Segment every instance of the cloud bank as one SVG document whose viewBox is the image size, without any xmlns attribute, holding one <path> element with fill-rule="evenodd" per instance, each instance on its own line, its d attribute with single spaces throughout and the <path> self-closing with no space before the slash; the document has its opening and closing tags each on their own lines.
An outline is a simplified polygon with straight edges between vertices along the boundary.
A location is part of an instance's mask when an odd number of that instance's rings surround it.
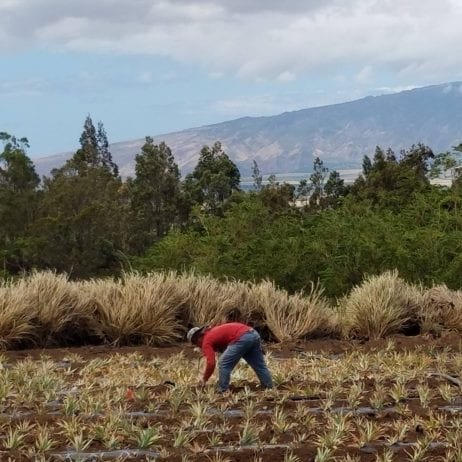
<svg viewBox="0 0 462 462">
<path fill-rule="evenodd" d="M 230 73 L 244 79 L 290 81 L 302 74 L 336 72 L 342 66 L 358 69 L 358 82 L 364 82 L 384 70 L 412 79 L 425 73 L 427 80 L 449 77 L 459 78 L 462 73 L 462 54 L 459 47 L 462 42 L 462 1 L 454 0 L 225 0 L 44 0 L 1 0 L 0 5 L 0 52 L 36 48 L 93 53 L 107 53 L 158 55 L 201 66 L 211 74 Z"/>
</svg>

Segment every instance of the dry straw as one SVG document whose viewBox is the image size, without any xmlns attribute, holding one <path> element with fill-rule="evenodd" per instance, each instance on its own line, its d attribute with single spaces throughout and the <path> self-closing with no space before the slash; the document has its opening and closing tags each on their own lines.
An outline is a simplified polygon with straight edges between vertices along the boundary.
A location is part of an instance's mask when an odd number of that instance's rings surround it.
<svg viewBox="0 0 462 462">
<path fill-rule="evenodd" d="M 181 338 L 184 330 L 179 318 L 179 309 L 185 303 L 186 295 L 180 288 L 175 273 L 162 274 L 158 272 L 144 277 L 137 274 L 125 274 L 123 279 L 117 281 L 107 280 L 94 280 L 81 284 L 81 288 L 90 294 L 95 304 L 96 318 L 98 329 L 107 341 L 116 345 L 135 344 L 164 345 L 173 343 Z"/>
<path fill-rule="evenodd" d="M 69 282 L 66 274 L 56 274 L 50 271 L 35 272 L 29 276 L 19 280 L 12 288 L 23 307 L 30 315 L 36 329 L 37 343 L 42 346 L 59 345 L 77 343 L 85 343 L 95 334 L 92 330 L 94 310 L 88 295 L 79 291 L 75 285 Z"/>
<path fill-rule="evenodd" d="M 135 273 L 125 274 L 120 280 L 100 279 L 83 282 L 70 282 L 66 275 L 49 272 L 36 272 L 14 282 L 0 283 L 0 348 L 94 343 L 167 345 L 181 340 L 189 325 L 213 325 L 232 320 L 244 322 L 268 331 L 271 337 L 280 342 L 329 335 L 337 336 L 340 328 L 343 337 L 378 338 L 403 331 L 410 322 L 420 322 L 424 331 L 445 329 L 462 330 L 462 291 L 453 291 L 444 286 L 436 286 L 426 291 L 403 281 L 394 270 L 375 276 L 371 276 L 340 300 L 338 308 L 334 311 L 319 285 L 312 284 L 308 292 L 291 294 L 278 288 L 270 281 L 252 283 L 230 280 L 220 281 L 211 277 L 195 274 L 155 273 L 144 276 Z"/>
<path fill-rule="evenodd" d="M 248 286 L 246 283 L 229 280 L 221 282 L 209 276 L 201 275 L 197 275 L 193 273 L 189 273 L 179 277 L 177 282 L 187 294 L 187 298 L 183 310 L 183 319 L 186 325 L 213 325 L 232 320 L 238 320 L 244 322 L 248 322 L 252 320 L 253 311 L 252 307 L 246 302 L 248 294 Z"/>
<path fill-rule="evenodd" d="M 390 334 L 402 332 L 406 325 L 412 320 L 416 318 L 417 311 L 422 301 L 422 296 L 419 289 L 409 285 L 399 278 L 397 271 L 389 271 L 380 275 L 367 277 L 361 285 L 354 287 L 348 297 L 343 300 L 345 304 L 342 310 L 341 326 L 345 336 L 367 338 L 380 338 Z"/>
<path fill-rule="evenodd" d="M 250 287 L 250 292 L 248 302 L 263 312 L 266 325 L 276 339 L 281 342 L 318 336 L 332 331 L 334 327 L 332 309 L 328 301 L 323 297 L 321 288 L 317 285 L 312 284 L 310 292 L 306 295 L 299 293 L 290 296 L 285 290 L 277 289 L 272 281 L 264 281 Z"/>
<path fill-rule="evenodd" d="M 462 331 L 462 291 L 455 291 L 451 290 L 445 285 L 439 285 L 431 288 L 424 293 L 422 306 L 419 312 L 422 324 L 423 330 L 435 330 L 440 332 L 443 328 L 458 331 Z"/>
<path fill-rule="evenodd" d="M 13 288 L 10 283 L 5 283 L 0 286 L 0 347 L 4 349 L 20 346 L 32 343 L 36 335 L 36 330 L 34 324 L 32 323 L 33 313 L 29 311 L 27 306 L 23 303 L 23 299 L 21 293 Z"/>
</svg>

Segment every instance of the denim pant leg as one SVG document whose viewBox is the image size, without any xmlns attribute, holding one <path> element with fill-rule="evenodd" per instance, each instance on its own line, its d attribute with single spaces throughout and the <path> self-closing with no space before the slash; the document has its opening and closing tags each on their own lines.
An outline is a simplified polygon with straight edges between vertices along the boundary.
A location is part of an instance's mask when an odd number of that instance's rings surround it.
<svg viewBox="0 0 462 462">
<path fill-rule="evenodd" d="M 271 374 L 266 364 L 263 353 L 260 336 L 257 332 L 252 332 L 253 338 L 252 348 L 250 348 L 248 352 L 244 354 L 243 358 L 252 368 L 255 372 L 259 379 L 261 384 L 265 388 L 273 388 L 273 384 Z"/>
<path fill-rule="evenodd" d="M 230 377 L 232 371 L 239 361 L 249 350 L 252 346 L 252 338 L 247 334 L 242 335 L 240 339 L 234 343 L 230 344 L 225 350 L 221 356 L 219 362 L 219 373 L 218 388 L 220 392 L 227 391 L 229 387 Z"/>
</svg>

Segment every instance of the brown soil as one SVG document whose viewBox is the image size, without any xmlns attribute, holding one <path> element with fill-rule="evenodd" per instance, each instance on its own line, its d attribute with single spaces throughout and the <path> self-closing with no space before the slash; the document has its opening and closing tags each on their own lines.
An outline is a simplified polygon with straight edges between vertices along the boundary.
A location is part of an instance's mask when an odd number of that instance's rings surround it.
<svg viewBox="0 0 462 462">
<path fill-rule="evenodd" d="M 289 452 L 299 457 L 299 461 L 313 461 L 316 453 L 316 431 L 326 425 L 324 414 L 315 412 L 322 404 L 322 396 L 290 396 L 283 404 L 289 416 L 301 405 L 313 413 L 315 421 L 314 428 L 306 429 L 297 427 L 279 435 L 272 424 L 272 410 L 281 404 L 269 399 L 262 398 L 259 403 L 260 414 L 254 419 L 263 429 L 258 436 L 259 441 L 269 445 L 274 438 L 277 442 L 276 447 L 258 448 L 250 446 L 239 447 L 239 432 L 242 428 L 243 415 L 229 418 L 230 429 L 221 438 L 219 455 L 230 462 L 283 461 L 288 450 L 284 446 L 293 440 L 295 433 L 307 433 L 307 440 Z M 266 347 L 275 357 L 288 358 L 305 353 L 334 356 L 353 351 L 372 352 L 384 349 L 393 341 L 395 351 L 421 350 L 426 351 L 461 351 L 461 343 L 459 334 L 447 333 L 440 337 L 418 336 L 413 337 L 399 336 L 365 342 L 326 339 L 280 344 L 270 344 Z M 38 349 L 33 350 L 7 351 L 3 353 L 9 362 L 47 357 L 60 362 L 71 354 L 78 354 L 83 361 L 115 355 L 125 355 L 137 353 L 147 360 L 153 357 L 166 359 L 180 353 L 189 358 L 196 358 L 200 355 L 189 344 L 180 344 L 176 346 L 160 348 L 143 346 L 115 348 L 109 345 L 72 348 Z M 359 449 L 351 445 L 342 447 L 333 455 L 337 457 L 349 455 L 368 462 L 377 460 L 377 454 L 381 454 L 387 446 L 384 435 L 372 444 Z M 367 409 L 369 398 L 375 384 L 374 379 L 369 380 L 361 405 L 365 410 L 363 418 L 391 425 L 398 417 L 391 404 L 384 409 L 380 410 Z M 434 395 L 427 409 L 422 407 L 418 398 L 411 392 L 405 402 L 414 416 L 427 416 L 433 410 L 439 410 L 445 403 Z M 414 443 L 427 429 L 416 426 L 408 431 L 401 443 L 393 449 L 395 460 L 406 460 L 411 447 L 405 444 Z M 143 425 L 160 424 L 166 428 L 174 428 L 179 417 L 167 409 L 165 414 L 142 417 Z M 63 418 L 62 414 L 36 414 L 27 419 L 33 422 L 46 423 L 52 428 Z M 172 384 L 166 383 L 146 388 L 150 400 L 161 398 Z M 168 447 L 171 451 L 167 460 L 174 462 L 181 462 L 184 451 L 172 448 L 172 441 L 160 441 L 160 446 Z M 187 460 L 197 462 L 214 460 L 214 451 L 205 452 L 199 450 L 196 454 L 188 453 Z M 210 446 L 207 433 L 198 432 L 193 442 L 206 448 Z M 129 412 L 144 412 L 147 404 L 136 399 L 129 407 Z M 0 452 L 0 460 L 28 460 L 7 451 Z M 430 450 L 430 460 L 435 460 L 444 453 L 444 448 L 436 447 Z M 341 396 L 334 404 L 334 408 L 348 407 L 345 396 Z M 436 378 L 429 378 L 426 384 L 434 390 L 442 381 Z M 103 451 L 103 446 L 94 441 L 88 451 Z M 241 389 L 245 385 L 252 389 L 256 389 L 255 383 L 241 383 Z M 211 416 L 211 422 L 218 425 L 219 416 Z M 146 460 L 145 457 L 129 457 L 124 460 Z M 242 411 L 243 403 L 237 403 L 236 409 Z M 286 387 L 283 383 L 280 388 L 283 392 Z M 179 415 L 187 410 L 178 410 Z M 221 403 L 227 403 L 224 397 Z M 64 441 L 61 450 L 65 450 Z M 52 461 L 60 458 L 51 457 Z"/>
<path fill-rule="evenodd" d="M 291 357 L 302 352 L 308 352 L 323 355 L 335 355 L 353 351 L 371 352 L 385 349 L 389 342 L 393 342 L 395 350 L 399 352 L 410 350 L 431 348 L 435 351 L 446 349 L 453 351 L 461 351 L 462 342 L 459 334 L 448 332 L 437 338 L 428 335 L 410 336 L 398 335 L 376 340 L 364 341 L 353 340 L 321 339 L 283 343 L 274 343 L 266 344 L 266 350 L 271 352 L 277 357 Z M 165 358 L 181 353 L 188 358 L 197 358 L 198 354 L 190 344 L 182 343 L 175 346 L 167 347 L 131 346 L 117 347 L 106 345 L 60 348 L 10 350 L 2 352 L 9 361 L 22 360 L 26 358 L 37 359 L 44 356 L 57 360 L 63 359 L 71 353 L 77 354 L 84 360 L 117 354 L 124 355 L 138 353 L 144 358 L 158 357 Z"/>
</svg>

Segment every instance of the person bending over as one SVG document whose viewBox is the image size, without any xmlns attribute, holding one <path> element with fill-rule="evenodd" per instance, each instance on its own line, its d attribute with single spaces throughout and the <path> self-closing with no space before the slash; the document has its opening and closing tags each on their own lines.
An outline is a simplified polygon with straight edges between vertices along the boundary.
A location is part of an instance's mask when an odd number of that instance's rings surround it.
<svg viewBox="0 0 462 462">
<path fill-rule="evenodd" d="M 212 327 L 204 326 L 191 328 L 187 334 L 187 339 L 193 344 L 201 348 L 203 354 L 206 359 L 206 366 L 203 375 L 199 382 L 200 387 L 205 385 L 215 369 L 216 360 L 215 356 L 216 352 L 222 353 L 219 362 L 219 369 L 218 392 L 228 392 L 231 373 L 242 357 L 252 368 L 258 377 L 263 388 L 273 388 L 272 378 L 265 361 L 259 334 L 251 327 L 241 323 L 235 322 L 231 322 Z"/>
</svg>

